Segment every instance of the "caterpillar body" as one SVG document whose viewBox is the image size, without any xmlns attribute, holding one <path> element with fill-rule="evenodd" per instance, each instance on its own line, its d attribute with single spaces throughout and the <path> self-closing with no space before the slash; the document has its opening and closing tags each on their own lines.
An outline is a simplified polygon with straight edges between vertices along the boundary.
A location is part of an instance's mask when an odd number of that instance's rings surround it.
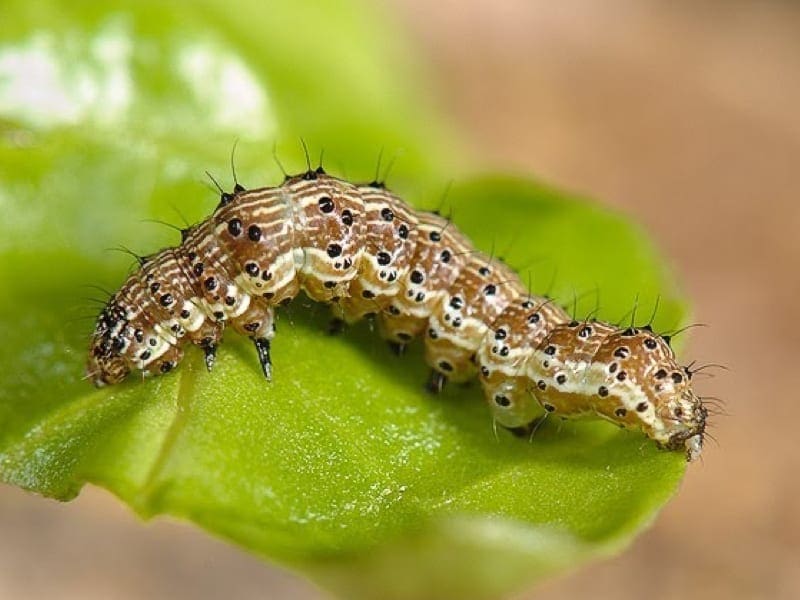
<svg viewBox="0 0 800 600">
<path fill-rule="evenodd" d="M 247 190 L 237 183 L 232 193 L 224 193 L 212 216 L 183 232 L 181 244 L 140 260 L 140 266 L 110 299 L 98 318 L 89 353 L 87 373 L 97 387 L 122 381 L 133 369 L 150 376 L 172 370 L 182 358 L 187 341 L 202 347 L 209 371 L 226 325 L 253 340 L 265 378 L 271 379 L 270 341 L 274 335 L 274 310 L 303 292 L 312 300 L 333 305 L 335 318 L 351 323 L 368 316 L 375 317 L 380 334 L 398 353 L 415 338 L 424 338 L 425 358 L 433 372 L 427 388 L 438 392 L 447 380 L 464 381 L 478 375 L 496 423 L 515 432 L 529 431 L 539 419 L 551 413 L 566 417 L 594 415 L 625 427 L 640 429 L 663 449 L 684 450 L 690 462 L 701 456 L 708 410 L 691 388 L 691 370 L 679 366 L 667 339 L 646 328 L 620 328 L 596 320 L 576 321 L 550 299 L 531 295 L 514 271 L 499 260 L 475 250 L 471 242 L 441 215 L 415 210 L 380 184 L 357 185 L 329 175 L 320 168 L 287 178 L 280 186 Z"/>
</svg>

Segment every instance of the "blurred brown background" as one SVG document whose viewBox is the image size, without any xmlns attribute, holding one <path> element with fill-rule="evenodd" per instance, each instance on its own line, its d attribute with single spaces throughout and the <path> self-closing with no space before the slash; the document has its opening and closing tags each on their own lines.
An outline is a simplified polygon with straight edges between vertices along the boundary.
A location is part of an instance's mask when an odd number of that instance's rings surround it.
<svg viewBox="0 0 800 600">
<path fill-rule="evenodd" d="M 554 184 L 598 198 L 639 220 L 669 256 L 695 305 L 695 320 L 713 325 L 693 332 L 688 354 L 702 362 L 720 362 L 732 369 L 701 383 L 703 391 L 726 399 L 731 416 L 719 418 L 704 463 L 692 466 L 680 492 L 646 533 L 623 555 L 551 581 L 523 598 L 800 598 L 800 453 L 796 433 L 800 412 L 793 388 L 800 332 L 796 303 L 800 292 L 800 6 L 789 2 L 662 2 L 639 0 L 558 2 L 514 0 L 395 0 L 391 8 L 429 61 L 432 80 L 441 83 L 441 103 L 465 135 L 484 168 L 529 171 Z M 0 490 L 0 598 L 323 598 L 312 586 L 186 526 L 161 520 L 144 527 L 110 495 L 88 488 L 73 504 L 61 505 L 5 487 Z"/>
</svg>

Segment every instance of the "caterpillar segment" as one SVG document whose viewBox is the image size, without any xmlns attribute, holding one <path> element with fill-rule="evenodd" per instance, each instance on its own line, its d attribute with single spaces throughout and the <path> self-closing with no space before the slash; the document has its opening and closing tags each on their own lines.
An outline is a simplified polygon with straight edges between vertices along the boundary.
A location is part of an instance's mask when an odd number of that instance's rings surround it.
<svg viewBox="0 0 800 600">
<path fill-rule="evenodd" d="M 426 360 L 438 374 L 459 383 L 474 378 L 477 371 L 475 354 L 493 322 L 507 305 L 524 292 L 515 274 L 509 267 L 481 253 L 471 252 L 452 285 L 438 301 L 438 308 L 431 314 L 425 349 Z"/>
<path fill-rule="evenodd" d="M 384 312 L 401 290 L 402 281 L 414 259 L 414 251 L 417 246 L 417 216 L 401 199 L 381 187 L 369 186 L 359 186 L 359 192 L 363 202 L 364 220 L 367 225 L 364 247 L 357 267 L 358 273 L 349 286 L 348 295 L 343 297 L 332 308 L 335 317 L 350 325 L 368 316 L 376 316 Z M 353 222 L 354 216 L 343 211 L 341 218 L 346 223 Z"/>
<path fill-rule="evenodd" d="M 392 300 L 386 310 L 379 315 L 378 322 L 381 336 L 397 346 L 403 347 L 415 338 L 425 335 L 431 340 L 429 322 L 432 314 L 462 269 L 472 248 L 467 239 L 463 236 L 443 218 L 436 214 L 423 212 L 417 215 L 416 242 L 411 263 L 405 273 L 399 278 L 400 286 L 397 294 Z"/>
<path fill-rule="evenodd" d="M 486 399 L 497 423 L 510 430 L 523 432 L 542 415 L 543 408 L 535 399 L 535 383 L 529 376 L 528 362 L 533 352 L 548 335 L 555 323 L 561 323 L 571 320 L 565 310 L 549 299 L 524 293 L 520 295 L 505 308 L 484 337 L 477 353 L 477 362 L 480 366 L 479 375 Z"/>
<path fill-rule="evenodd" d="M 87 373 L 97 386 L 119 383 L 133 370 L 150 376 L 171 371 L 181 359 L 186 342 L 202 347 L 210 371 L 224 330 L 228 325 L 253 341 L 265 378 L 272 379 L 270 343 L 275 334 L 274 310 L 303 292 L 314 301 L 329 304 L 336 320 L 349 324 L 374 315 L 381 336 L 399 353 L 415 338 L 424 339 L 426 363 L 432 368 L 428 388 L 438 392 L 447 381 L 466 381 L 478 375 L 495 422 L 515 432 L 530 431 L 538 419 L 551 413 L 564 417 L 595 416 L 624 427 L 640 429 L 662 448 L 685 451 L 689 461 L 697 459 L 702 451 L 707 411 L 690 386 L 691 372 L 679 366 L 667 340 L 646 328 L 621 329 L 598 321 L 574 321 L 551 300 L 529 294 L 514 271 L 499 260 L 479 252 L 453 224 L 439 215 L 415 210 L 381 185 L 357 185 L 330 176 L 319 169 L 288 178 L 280 186 L 246 190 L 238 184 L 232 193 L 222 193 L 219 206 L 209 218 L 183 232 L 181 245 L 148 256 L 112 297 L 99 316 L 90 346 Z"/>
</svg>

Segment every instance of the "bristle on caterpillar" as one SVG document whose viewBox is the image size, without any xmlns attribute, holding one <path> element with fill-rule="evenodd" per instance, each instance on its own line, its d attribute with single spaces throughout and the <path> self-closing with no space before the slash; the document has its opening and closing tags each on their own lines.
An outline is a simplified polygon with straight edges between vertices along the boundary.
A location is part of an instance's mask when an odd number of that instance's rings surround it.
<svg viewBox="0 0 800 600">
<path fill-rule="evenodd" d="M 684 450 L 690 462 L 701 455 L 708 411 L 692 389 L 689 371 L 679 366 L 667 340 L 647 328 L 620 328 L 598 321 L 576 321 L 549 299 L 531 295 L 514 271 L 498 260 L 475 250 L 471 242 L 450 222 L 436 214 L 415 210 L 381 185 L 356 185 L 331 176 L 319 168 L 288 178 L 280 186 L 246 190 L 238 184 L 232 193 L 221 192 L 220 204 L 208 219 L 182 232 L 182 244 L 147 257 L 108 302 L 96 322 L 86 372 L 97 386 L 119 383 L 134 369 L 150 376 L 171 371 L 181 359 L 186 342 L 202 347 L 209 371 L 226 325 L 253 340 L 265 378 L 272 378 L 270 342 L 275 333 L 274 309 L 303 292 L 315 301 L 331 304 L 338 322 L 353 322 L 374 314 L 380 334 L 398 354 L 415 338 L 424 338 L 426 360 L 433 372 L 428 388 L 437 392 L 448 380 L 464 381 L 478 375 L 496 422 L 514 432 L 529 431 L 550 412 L 563 417 L 596 416 L 625 427 L 640 429 L 663 449 Z"/>
</svg>

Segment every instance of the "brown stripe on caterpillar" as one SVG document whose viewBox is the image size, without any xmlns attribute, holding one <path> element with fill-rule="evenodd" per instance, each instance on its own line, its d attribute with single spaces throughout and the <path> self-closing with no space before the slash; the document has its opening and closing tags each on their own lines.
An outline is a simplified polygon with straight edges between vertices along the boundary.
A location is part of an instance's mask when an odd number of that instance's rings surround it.
<svg viewBox="0 0 800 600">
<path fill-rule="evenodd" d="M 304 291 L 311 299 L 331 305 L 335 317 L 351 323 L 374 313 L 381 336 L 399 350 L 415 338 L 424 337 L 425 359 L 433 373 L 428 388 L 438 392 L 448 379 L 461 382 L 478 374 L 496 423 L 514 431 L 529 429 L 550 412 L 567 417 L 590 414 L 626 427 L 638 428 L 664 448 L 685 450 L 690 461 L 702 451 L 707 411 L 690 386 L 689 372 L 679 366 L 666 340 L 646 328 L 621 329 L 599 321 L 575 321 L 549 299 L 531 295 L 510 266 L 481 252 L 449 221 L 436 214 L 417 211 L 380 185 L 358 185 L 327 175 L 321 168 L 288 178 L 280 186 L 246 190 L 237 184 L 233 193 L 222 193 L 220 204 L 209 218 L 184 232 L 181 244 L 150 256 L 109 301 L 96 322 L 86 370 L 97 386 L 120 382 L 134 369 L 150 375 L 168 372 L 181 360 L 186 342 L 202 347 L 210 370 L 223 330 L 228 325 L 253 340 L 265 377 L 271 378 L 270 341 L 274 335 L 274 309 Z"/>
<path fill-rule="evenodd" d="M 367 229 L 365 244 L 357 267 L 358 275 L 351 283 L 348 296 L 342 297 L 338 305 L 343 322 L 352 323 L 370 314 L 381 314 L 386 310 L 394 297 L 401 293 L 402 282 L 414 260 L 414 251 L 417 246 L 417 217 L 407 204 L 383 187 L 369 185 L 358 187 L 364 206 L 364 218 Z M 351 214 L 345 209 L 340 217 L 343 222 L 352 227 L 357 216 Z"/>
</svg>

